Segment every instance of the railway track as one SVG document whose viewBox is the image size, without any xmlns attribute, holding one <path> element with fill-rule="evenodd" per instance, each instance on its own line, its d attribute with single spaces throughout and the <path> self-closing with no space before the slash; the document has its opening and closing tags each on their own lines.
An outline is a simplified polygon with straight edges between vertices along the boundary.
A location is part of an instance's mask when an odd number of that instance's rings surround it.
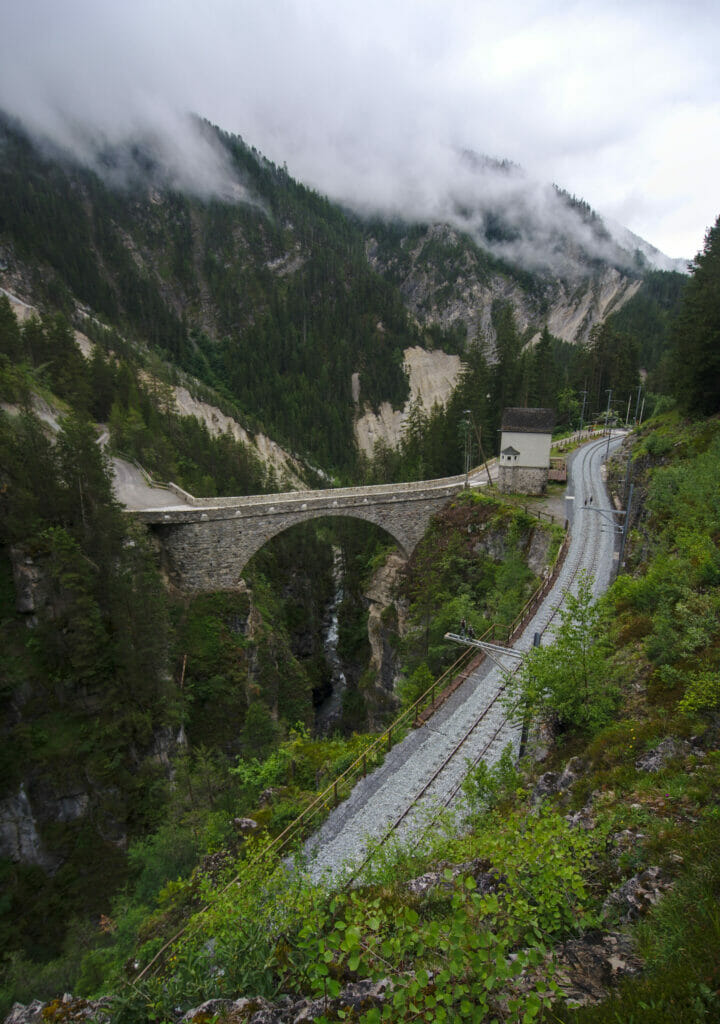
<svg viewBox="0 0 720 1024">
<path fill-rule="evenodd" d="M 410 734 L 388 754 L 383 765 L 356 786 L 348 800 L 338 807 L 305 847 L 310 856 L 310 874 L 318 880 L 340 874 L 345 867 L 345 878 L 357 878 L 376 850 L 394 836 L 404 840 L 420 830 L 429 806 L 437 808 L 451 806 L 458 798 L 468 763 L 494 763 L 509 742 L 517 754 L 520 742 L 520 728 L 509 716 L 502 701 L 507 685 L 506 672 L 485 660 L 424 726 Z M 531 648 L 535 634 L 550 632 L 567 593 L 575 590 L 580 572 L 585 570 L 595 575 L 594 594 L 599 595 L 608 585 L 612 572 L 614 543 L 612 514 L 600 472 L 608 445 L 607 437 L 579 448 L 573 466 L 572 485 L 575 501 L 571 546 L 555 585 L 513 646 L 516 651 L 525 652 Z M 610 451 L 619 445 L 621 437 L 610 440 Z"/>
</svg>

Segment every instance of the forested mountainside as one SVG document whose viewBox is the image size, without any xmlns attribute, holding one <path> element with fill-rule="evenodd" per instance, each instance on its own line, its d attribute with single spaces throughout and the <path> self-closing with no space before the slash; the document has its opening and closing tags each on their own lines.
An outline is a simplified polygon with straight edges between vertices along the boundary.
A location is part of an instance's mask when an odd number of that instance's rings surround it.
<svg viewBox="0 0 720 1024">
<path fill-rule="evenodd" d="M 103 176 L 30 139 L 17 124 L 4 117 L 0 122 L 0 285 L 51 312 L 61 312 L 72 321 L 92 316 L 179 367 L 231 403 L 248 430 L 260 429 L 324 469 L 357 476 L 353 424 L 366 408 L 376 411 L 382 403 L 401 410 L 409 398 L 404 352 L 416 344 L 478 358 L 494 368 L 505 404 L 545 403 L 547 387 L 533 381 L 531 341 L 547 328 L 557 350 L 541 370 L 553 383 L 553 399 L 565 388 L 585 388 L 589 368 L 561 346 L 582 342 L 586 353 L 600 345 L 602 363 L 607 342 L 597 343 L 592 329 L 635 298 L 661 318 L 663 298 L 680 293 L 683 277 L 650 271 L 640 257 L 615 245 L 593 212 L 570 197 L 557 196 L 557 202 L 587 230 L 581 243 L 567 230 L 555 229 L 551 244 L 569 258 L 559 271 L 552 259 L 531 269 L 499 257 L 480 244 L 469 213 L 466 226 L 382 224 L 360 218 L 306 188 L 240 140 L 203 126 L 221 148 L 236 182 L 234 195 L 200 197 L 169 190 L 149 146 L 100 153 Z M 607 366 L 590 388 L 593 415 L 604 403 L 603 387 L 634 387 L 639 369 L 654 370 L 660 354 L 650 345 L 635 353 L 626 334 L 619 340 L 626 366 L 620 376 Z M 485 215 L 483 239 L 489 244 L 516 237 L 518 224 Z M 497 427 L 499 401 L 470 406 L 490 436 Z M 658 277 L 669 281 L 659 288 L 651 283 Z"/>
<path fill-rule="evenodd" d="M 632 879 L 653 898 L 677 881 L 669 918 L 698 921 L 677 933 L 659 911 L 647 940 L 648 990 L 629 990 L 628 1000 L 661 1007 L 671 997 L 712 1010 L 717 877 L 706 851 L 716 846 L 717 654 L 717 422 L 686 419 L 718 413 L 717 224 L 690 278 L 633 268 L 638 290 L 576 345 L 553 333 L 542 315 L 524 318 L 504 282 L 547 297 L 551 288 L 459 233 L 458 244 L 497 278 L 486 337 L 469 336 L 462 316 L 443 324 L 437 295 L 425 320 L 404 285 L 424 257 L 404 240 L 445 238 L 444 228 L 385 226 L 414 262 L 402 279 L 381 228 L 326 202 L 236 139 L 219 136 L 242 183 L 242 202 L 170 192 L 145 149 L 105 155 L 106 166 L 124 165 L 121 185 L 32 143 L 15 124 L 3 122 L 0 167 L 0 285 L 43 312 L 18 323 L 6 298 L 0 295 L 0 737 L 2 1007 L 67 992 L 111 996 L 113 1021 L 171 1020 L 207 996 L 330 997 L 349 981 L 391 973 L 398 997 L 366 1018 L 464 1014 L 490 1003 L 502 1017 L 514 999 L 531 1021 L 552 995 L 501 987 L 519 971 L 544 963 L 549 947 L 607 933 L 625 955 L 625 937 L 609 931 L 603 900 Z M 563 427 L 603 410 L 612 389 L 614 418 L 636 409 L 643 370 L 646 407 L 666 416 L 637 437 L 633 463 L 637 487 L 627 575 L 608 599 L 620 633 L 599 617 L 588 620 L 595 652 L 583 707 L 563 688 L 568 665 L 539 665 L 557 689 L 545 704 L 529 686 L 521 698 L 557 730 L 544 765 L 475 774 L 468 785 L 477 831 L 388 859 L 371 887 L 340 901 L 303 885 L 288 899 L 274 861 L 225 890 L 258 846 L 281 829 L 375 739 L 371 735 L 453 659 L 441 637 L 462 616 L 479 630 L 511 622 L 559 545 L 559 537 L 512 501 L 464 497 L 440 514 L 408 565 L 373 527 L 331 520 L 289 531 L 257 554 L 237 591 L 190 599 L 167 586 L 157 549 L 116 505 L 103 441 L 198 494 L 258 492 L 279 486 L 277 475 L 240 436 L 213 435 L 197 417 L 180 415 L 171 389 L 182 384 L 256 432 L 261 426 L 324 474 L 377 480 L 458 472 L 469 426 L 466 410 L 487 443 L 506 404 L 555 404 Z M 407 346 L 444 347 L 461 355 L 463 366 L 445 408 L 410 404 L 400 442 L 360 457 L 353 446 L 353 423 L 364 402 L 403 404 L 408 396 L 403 364 Z M 575 789 L 537 818 L 535 777 L 575 753 L 585 761 Z M 407 880 L 445 861 L 461 888 L 408 895 Z M 126 983 L 188 921 L 192 932 L 141 986 Z M 692 942 L 694 967 L 663 980 L 662 966 Z M 596 831 L 585 839 L 563 815 L 587 811 L 597 804 Z M 657 746 L 663 775 L 649 777 L 633 764 Z M 54 1002 L 43 1011 L 48 1019 L 70 1019 L 86 1007 Z M 479 919 L 494 921 L 489 948 L 480 941 Z M 456 256 L 432 255 L 451 274 Z M 262 838 L 248 840 L 250 815 Z M 309 482 L 315 470 L 296 463 Z"/>
<path fill-rule="evenodd" d="M 134 351 L 117 335 L 100 330 L 84 356 L 62 314 L 18 322 L 5 295 L 0 298 L 0 593 L 1 693 L 0 864 L 4 893 L 0 922 L 8 992 L 31 980 L 65 977 L 123 884 L 147 893 L 187 870 L 213 845 L 236 842 L 234 821 L 250 812 L 277 833 L 355 743 L 353 732 L 379 726 L 399 706 L 403 677 L 412 691 L 451 657 L 439 638 L 460 614 L 477 623 L 512 620 L 544 565 L 551 541 L 539 523 L 490 503 L 444 522 L 424 555 L 424 569 L 403 586 L 404 562 L 377 528 L 347 520 L 306 524 L 273 541 L 253 559 L 237 592 L 189 598 L 166 587 L 156 548 L 115 502 L 100 421 L 109 423 L 110 440 L 164 476 L 180 481 L 197 493 L 261 491 L 276 481 L 246 445 L 227 436 L 212 437 L 201 422 L 172 410 L 165 385 L 138 368 Z M 259 796 L 273 785 L 275 769 L 262 767 L 280 743 L 299 743 L 308 773 L 300 792 Z M 331 658 L 327 640 L 332 628 L 336 634 Z"/>
<path fill-rule="evenodd" d="M 261 620 L 248 593 L 207 597 L 175 619 L 194 667 L 193 683 L 165 680 L 173 729 L 183 720 L 210 745 L 167 751 L 175 769 L 171 782 L 162 759 L 151 758 L 127 795 L 124 780 L 132 780 L 114 732 L 116 715 L 130 713 L 137 743 L 151 726 L 153 684 L 139 706 L 137 691 L 116 690 L 111 713 L 79 703 L 72 673 L 88 669 L 82 656 L 89 633 L 65 632 L 66 662 L 47 623 L 28 630 L 13 611 L 11 588 L 3 587 L 3 645 L 17 674 L 24 647 L 40 672 L 2 681 L 16 715 L 4 744 L 24 741 L 36 779 L 25 797 L 26 819 L 39 788 L 107 780 L 106 803 L 83 805 L 84 790 L 67 788 L 56 824 L 37 822 L 36 849 L 63 834 L 63 864 L 2 862 L 6 892 L 3 1004 L 40 997 L 45 1020 L 177 1021 L 217 1014 L 220 1021 L 317 1019 L 362 1021 L 436 1019 L 558 1020 L 571 1024 L 637 1019 L 685 1024 L 714 1020 L 718 1009 L 718 757 L 718 418 L 690 422 L 674 411 L 643 427 L 612 469 L 613 488 L 622 496 L 628 476 L 635 485 L 627 571 L 594 610 L 580 599 L 564 615 L 557 644 L 541 649 L 514 694 L 542 727 L 539 760 L 474 769 L 464 786 L 470 816 L 463 825 L 447 814 L 410 849 L 391 847 L 374 861 L 367 883 L 336 892 L 300 879 L 248 832 L 251 821 L 274 836 L 371 745 L 372 736 L 311 738 L 299 723 L 287 731 L 261 708 L 265 699 L 256 689 L 240 738 L 244 756 L 227 760 L 210 746 L 222 736 L 233 686 L 244 686 L 242 656 L 252 656 L 252 633 Z M 510 585 L 523 581 L 517 541 L 531 524 L 521 515 L 480 498 L 456 503 L 435 526 L 410 569 L 413 669 L 405 684 L 411 696 L 436 672 L 444 612 L 510 610 Z M 58 568 L 75 571 L 54 577 L 57 598 L 93 609 L 87 560 L 68 561 L 82 517 L 52 531 Z M 127 860 L 114 828 L 124 806 L 155 823 L 149 832 L 129 830 Z M 495 567 L 479 555 L 486 526 L 489 548 L 505 536 L 509 561 Z M 205 694 L 224 685 L 226 702 L 220 716 L 197 718 Z M 129 669 L 127 657 L 110 645 L 101 671 Z M 106 735 L 112 763 L 91 750 Z M 272 640 L 264 655 L 286 657 Z M 17 781 L 16 758 L 3 767 Z M 30 1021 L 37 1005 L 14 1019 Z M 448 593 L 463 598 L 447 609 Z M 136 976 L 160 952 L 149 973 Z M 144 593 L 154 576 L 147 565 Z"/>
</svg>

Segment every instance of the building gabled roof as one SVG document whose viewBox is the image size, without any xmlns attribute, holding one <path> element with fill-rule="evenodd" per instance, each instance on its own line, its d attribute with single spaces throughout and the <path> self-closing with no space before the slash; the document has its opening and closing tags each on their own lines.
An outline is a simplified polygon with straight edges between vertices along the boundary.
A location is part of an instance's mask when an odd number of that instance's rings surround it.
<svg viewBox="0 0 720 1024">
<path fill-rule="evenodd" d="M 511 431 L 526 433 L 551 433 L 555 424 L 555 411 L 547 408 L 535 408 L 509 407 L 504 410 L 501 425 L 503 431 Z"/>
<path fill-rule="evenodd" d="M 501 453 L 502 456 L 517 456 L 521 453 L 511 446 L 507 446 Z"/>
</svg>

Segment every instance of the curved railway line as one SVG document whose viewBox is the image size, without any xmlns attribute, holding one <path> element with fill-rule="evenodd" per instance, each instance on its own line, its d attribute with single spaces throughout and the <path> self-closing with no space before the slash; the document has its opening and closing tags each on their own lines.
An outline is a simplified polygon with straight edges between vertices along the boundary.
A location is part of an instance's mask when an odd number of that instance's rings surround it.
<svg viewBox="0 0 720 1024">
<path fill-rule="evenodd" d="M 305 845 L 310 858 L 310 875 L 316 879 L 340 876 L 352 879 L 358 876 L 380 846 L 394 836 L 403 839 L 421 831 L 429 809 L 448 807 L 457 799 L 469 764 L 495 763 L 509 742 L 517 754 L 520 742 L 520 730 L 507 713 L 501 698 L 507 686 L 506 671 L 486 659 L 422 728 L 411 733 L 387 754 L 384 764 L 358 783 L 348 799 L 335 809 L 317 833 Z M 619 446 L 621 436 L 592 442 L 575 451 L 569 492 L 574 492 L 574 515 L 569 548 L 556 582 L 513 646 L 516 652 L 529 651 L 536 633 L 552 632 L 553 621 L 568 592 L 574 592 L 580 571 L 593 573 L 595 597 L 607 588 L 612 574 L 615 535 L 614 516 L 600 472 L 607 452 Z"/>
</svg>

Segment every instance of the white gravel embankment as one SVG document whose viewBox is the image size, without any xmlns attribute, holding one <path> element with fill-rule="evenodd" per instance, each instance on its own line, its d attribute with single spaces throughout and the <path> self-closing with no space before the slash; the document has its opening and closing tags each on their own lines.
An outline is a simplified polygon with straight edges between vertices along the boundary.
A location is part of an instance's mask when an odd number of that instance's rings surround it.
<svg viewBox="0 0 720 1024">
<path fill-rule="evenodd" d="M 361 862 L 370 842 L 380 840 L 402 815 L 406 815 L 397 830 L 398 837 L 410 837 L 420 829 L 434 803 L 447 801 L 467 770 L 466 762 L 481 756 L 489 765 L 496 762 L 508 742 L 517 753 L 521 730 L 506 720 L 501 701 L 493 702 L 503 684 L 503 671 L 487 658 L 425 726 L 411 732 L 387 754 L 383 765 L 357 784 L 348 799 L 335 809 L 317 833 L 306 843 L 305 852 L 310 858 L 308 871 L 314 880 L 334 877 L 346 866 Z M 606 438 L 578 449 L 572 457 L 568 493 L 574 495 L 575 510 L 568 553 L 555 585 L 513 647 L 518 651 L 530 650 L 535 633 L 551 632 L 553 619 L 567 592 L 576 589 L 578 572 L 584 569 L 595 575 L 594 592 L 597 596 L 608 587 L 612 573 L 615 538 L 602 471 L 607 448 Z M 463 737 L 488 707 L 488 712 L 421 799 L 417 798 Z M 611 452 L 621 443 L 621 435 L 610 439 Z M 510 670 L 516 662 L 505 659 Z"/>
</svg>

